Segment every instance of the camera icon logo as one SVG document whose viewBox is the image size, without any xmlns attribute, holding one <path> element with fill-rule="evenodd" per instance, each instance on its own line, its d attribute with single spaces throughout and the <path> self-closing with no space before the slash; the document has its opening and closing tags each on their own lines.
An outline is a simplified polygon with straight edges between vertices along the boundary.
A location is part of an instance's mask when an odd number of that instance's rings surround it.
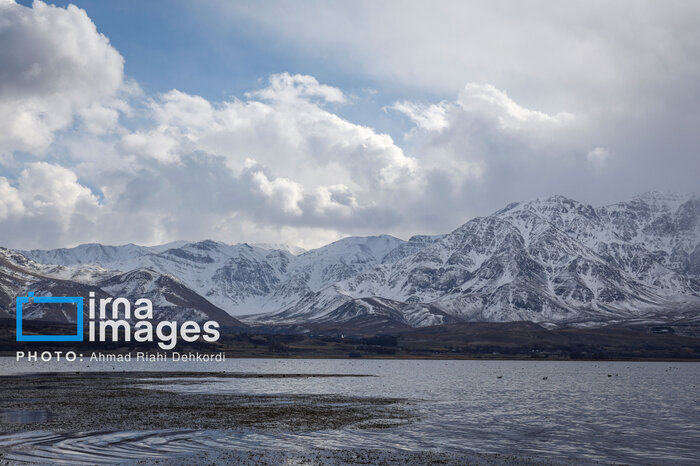
<svg viewBox="0 0 700 466">
<path fill-rule="evenodd" d="M 56 342 L 65 341 L 72 342 L 83 341 L 83 297 L 35 297 L 33 292 L 28 292 L 26 297 L 16 297 L 16 341 L 32 342 Z M 77 310 L 76 327 L 76 331 L 75 335 L 23 335 L 23 305 L 31 302 L 37 304 L 75 304 Z"/>
</svg>

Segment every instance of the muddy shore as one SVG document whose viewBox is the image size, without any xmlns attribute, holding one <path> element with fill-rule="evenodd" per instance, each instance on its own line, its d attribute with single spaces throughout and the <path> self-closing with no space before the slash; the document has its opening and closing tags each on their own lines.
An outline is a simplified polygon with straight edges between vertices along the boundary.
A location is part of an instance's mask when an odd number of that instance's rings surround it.
<svg viewBox="0 0 700 466">
<path fill-rule="evenodd" d="M 564 464 L 544 459 L 492 454 L 368 449 L 364 448 L 310 448 L 300 449 L 244 448 L 222 445 L 206 448 L 197 443 L 202 439 L 228 432 L 250 435 L 258 432 L 271 433 L 308 432 L 348 428 L 373 430 L 396 428 L 418 420 L 410 400 L 392 398 L 303 395 L 251 395 L 196 393 L 178 393 L 167 388 L 176 378 L 178 384 L 199 384 L 202 377 L 228 379 L 254 378 L 367 377 L 362 375 L 320 374 L 259 374 L 210 372 L 91 372 L 87 373 L 46 373 L 0 377 L 0 465 L 24 463 L 49 464 L 59 463 L 180 464 L 234 464 L 257 465 L 298 464 L 312 465 L 397 464 L 424 464 L 529 465 Z M 164 448 L 174 441 L 172 449 L 150 455 L 139 455 L 139 437 L 160 437 Z M 100 451 L 101 439 L 107 439 L 108 450 Z M 179 443 L 183 437 L 198 439 Z"/>
<path fill-rule="evenodd" d="M 378 398 L 359 398 L 336 396 L 286 396 L 211 394 L 183 394 L 166 390 L 170 379 L 176 378 L 185 383 L 197 383 L 199 377 L 230 379 L 235 378 L 268 378 L 323 377 L 323 375 L 258 374 L 153 372 L 95 372 L 89 373 L 61 373 L 0 377 L 0 391 L 3 395 L 0 405 L 0 433 L 34 430 L 45 430 L 55 432 L 102 430 L 197 429 L 250 429 L 303 431 L 321 429 L 335 429 L 347 426 L 378 427 L 409 422 L 411 417 L 402 400 Z M 145 378 L 151 386 L 163 379 L 163 389 L 140 388 Z"/>
</svg>

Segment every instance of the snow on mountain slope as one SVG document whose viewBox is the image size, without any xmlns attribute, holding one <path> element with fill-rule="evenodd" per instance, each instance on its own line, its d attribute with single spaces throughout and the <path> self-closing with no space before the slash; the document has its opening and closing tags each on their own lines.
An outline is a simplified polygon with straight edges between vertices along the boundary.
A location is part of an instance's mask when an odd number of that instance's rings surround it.
<svg viewBox="0 0 700 466">
<path fill-rule="evenodd" d="M 327 285 L 350 277 L 361 271 L 380 263 L 386 255 L 405 242 L 397 238 L 388 235 L 361 237 L 348 237 L 317 249 L 312 250 L 298 256 L 291 264 L 289 271 L 289 281 L 298 282 L 298 277 L 303 277 L 303 281 L 309 291 L 315 291 Z"/>
<path fill-rule="evenodd" d="M 328 284 L 348 278 L 370 267 L 381 263 L 385 256 L 405 242 L 392 236 L 386 235 L 381 236 L 359 237 L 348 237 L 317 249 L 309 251 L 301 255 L 293 262 L 290 272 L 291 276 L 302 274 L 308 276 L 307 285 L 311 290 L 315 291 Z"/>
<path fill-rule="evenodd" d="M 653 254 L 653 261 L 679 273 L 692 273 L 693 267 L 697 266 L 695 252 L 700 242 L 700 199 L 694 196 L 689 198 L 674 194 L 666 194 L 651 192 L 635 198 L 630 201 L 611 205 L 599 209 L 599 216 L 625 241 Z"/>
<path fill-rule="evenodd" d="M 73 248 L 65 248 L 50 250 L 37 250 L 19 251 L 23 255 L 40 263 L 47 264 L 67 266 L 79 264 L 88 264 L 105 266 L 110 263 L 131 258 L 136 258 L 156 251 L 148 247 L 131 244 L 116 246 L 107 246 L 95 243 L 89 243 L 80 245 Z"/>
<path fill-rule="evenodd" d="M 307 250 L 303 248 L 294 245 L 290 245 L 285 243 L 252 243 L 251 246 L 257 247 L 262 249 L 271 250 L 279 250 L 287 252 L 295 256 L 305 253 Z"/>
<path fill-rule="evenodd" d="M 174 277 L 232 315 L 236 315 L 278 310 L 296 303 L 307 294 L 381 263 L 387 254 L 406 242 L 387 235 L 372 237 L 358 237 L 348 238 L 296 256 L 284 249 L 267 249 L 246 244 L 229 245 L 212 241 L 179 244 L 172 248 L 156 247 L 83 245 L 72 249 L 44 251 L 28 251 L 29 255 L 45 263 L 53 261 L 64 265 L 55 266 L 51 273 L 57 277 L 79 279 L 92 284 L 110 275 L 106 270 L 125 272 L 145 268 Z M 78 271 L 76 264 L 84 264 L 89 259 L 105 268 L 96 268 L 92 277 L 83 265 Z M 429 240 L 421 240 L 416 250 Z"/>
<path fill-rule="evenodd" d="M 113 276 L 116 272 L 99 266 L 91 265 L 77 265 L 67 266 L 42 264 L 28 258 L 18 252 L 0 247 L 0 273 L 5 279 L 0 281 L 0 294 L 4 288 L 5 292 L 16 291 L 28 284 L 42 280 L 53 280 L 65 282 L 72 281 L 88 285 L 93 285 L 98 281 Z"/>
<path fill-rule="evenodd" d="M 36 270 L 32 269 L 33 262 L 13 251 L 0 247 L 0 317 L 10 317 L 10 312 L 16 296 L 23 295 L 22 291 L 25 286 L 33 281 L 41 278 Z M 30 266 L 26 269 L 22 266 L 26 264 Z"/>
<path fill-rule="evenodd" d="M 317 292 L 309 293 L 291 307 L 280 313 L 251 316 L 257 323 L 283 324 L 312 323 L 319 324 L 336 324 L 351 325 L 354 329 L 378 333 L 403 327 L 408 328 L 412 327 L 447 324 L 462 321 L 449 315 L 434 306 L 400 302 L 378 297 L 353 298 L 338 287 L 332 285 Z"/>
<path fill-rule="evenodd" d="M 14 318 L 16 313 L 15 298 L 19 296 L 26 296 L 29 291 L 33 292 L 38 296 L 88 296 L 90 292 L 94 292 L 98 298 L 108 296 L 103 291 L 93 285 L 49 276 L 46 272 L 52 270 L 61 269 L 64 273 L 66 268 L 39 264 L 16 252 L 0 247 L 0 316 Z M 48 307 L 29 303 L 23 307 L 23 317 L 28 320 L 42 320 L 67 323 L 75 322 L 77 317 L 74 309 L 52 307 Z M 73 273 L 78 269 L 72 268 Z M 94 269 L 93 265 L 88 268 Z"/>
<path fill-rule="evenodd" d="M 416 235 L 411 237 L 408 241 L 400 244 L 385 255 L 382 259 L 381 263 L 392 263 L 409 256 L 415 254 L 427 246 L 444 237 L 445 235 Z"/>
<path fill-rule="evenodd" d="M 16 296 L 24 296 L 30 291 L 39 296 L 81 296 L 87 299 L 93 292 L 96 299 L 112 297 L 125 297 L 133 302 L 142 297 L 150 299 L 154 306 L 154 312 L 156 320 L 176 320 L 180 322 L 188 320 L 203 321 L 214 320 L 223 326 L 244 327 L 244 325 L 173 277 L 145 269 L 137 269 L 123 274 L 94 265 L 82 265 L 60 266 L 39 264 L 17 252 L 0 248 L 0 315 L 7 317 L 14 317 L 15 313 L 14 301 Z M 25 306 L 24 318 L 28 320 L 43 320 L 68 323 L 75 322 L 75 313 L 55 306 L 44 306 L 30 304 Z"/>
<path fill-rule="evenodd" d="M 308 296 L 303 306 L 291 306 L 297 320 L 322 321 L 333 312 L 327 306 L 372 297 L 379 297 L 405 303 L 429 304 L 458 319 L 496 321 L 526 320 L 540 322 L 585 322 L 635 318 L 644 315 L 677 309 L 678 296 L 686 297 L 684 308 L 696 313 L 700 306 L 697 269 L 699 205 L 696 198 L 665 197 L 657 194 L 647 194 L 631 201 L 597 209 L 560 196 L 524 203 L 514 203 L 488 217 L 477 218 L 412 254 L 398 255 L 398 260 L 373 267 L 335 284 L 322 292 L 323 300 L 316 303 Z M 257 318 L 269 322 L 288 319 L 290 315 L 284 312 Z"/>
<path fill-rule="evenodd" d="M 185 286 L 173 277 L 147 269 L 137 269 L 127 273 L 114 276 L 98 283 L 99 287 L 112 296 L 126 297 L 134 301 L 141 298 L 149 298 L 153 304 L 155 320 L 170 320 L 183 321 L 192 320 L 200 323 L 210 320 L 216 321 L 223 326 L 245 326 L 228 314 Z"/>
<path fill-rule="evenodd" d="M 174 244 L 170 247 L 158 247 L 85 245 L 71 250 L 31 251 L 27 253 L 41 262 L 56 261 L 62 267 L 34 264 L 44 274 L 95 284 L 115 275 L 144 269 L 174 279 L 232 315 L 247 315 L 250 321 L 273 323 L 352 321 L 381 328 L 389 320 L 397 325 L 421 326 L 465 320 L 550 322 L 587 324 L 645 318 L 649 316 L 675 316 L 696 314 L 700 306 L 700 201 L 694 197 L 649 192 L 625 202 L 597 208 L 560 196 L 511 204 L 489 216 L 473 219 L 447 235 L 415 236 L 406 241 L 390 236 L 351 237 L 296 255 L 273 244 L 271 249 L 245 244 L 229 245 L 212 241 Z M 84 265 L 90 260 L 104 267 L 91 270 Z"/>
<path fill-rule="evenodd" d="M 288 252 L 277 250 L 267 250 L 244 244 L 231 245 L 207 240 L 194 243 L 189 243 L 181 247 L 169 249 L 157 254 L 148 254 L 135 258 L 131 258 L 110 263 L 110 266 L 123 271 L 146 268 L 175 277 L 183 283 L 219 307 L 234 315 L 257 310 L 260 304 L 278 285 L 286 272 L 290 259 L 294 257 Z"/>
<path fill-rule="evenodd" d="M 336 282 L 353 276 L 362 271 L 378 265 L 389 253 L 406 243 L 398 238 L 387 235 L 364 237 L 349 237 L 314 250 L 309 251 L 296 257 L 290 262 L 287 274 L 275 291 L 264 301 L 260 303 L 259 311 L 275 311 L 292 307 L 297 304 L 301 305 L 303 300 L 315 292 Z"/>
<path fill-rule="evenodd" d="M 297 302 L 307 294 L 380 263 L 384 256 L 404 241 L 387 235 L 375 237 L 362 237 L 346 238 L 330 245 L 295 256 L 286 251 L 275 249 L 269 250 L 245 244 L 228 245 L 212 241 L 203 241 L 164 251 L 158 254 L 147 254 L 137 258 L 113 262 L 109 265 L 122 271 L 143 267 L 176 277 L 186 285 L 204 296 L 213 303 L 234 315 L 258 313 L 264 310 L 278 310 Z"/>
</svg>

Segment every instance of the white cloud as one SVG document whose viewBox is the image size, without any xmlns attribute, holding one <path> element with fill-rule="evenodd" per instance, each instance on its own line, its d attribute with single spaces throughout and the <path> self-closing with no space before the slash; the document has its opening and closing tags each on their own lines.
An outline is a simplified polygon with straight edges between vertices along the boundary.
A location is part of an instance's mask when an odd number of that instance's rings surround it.
<svg viewBox="0 0 700 466">
<path fill-rule="evenodd" d="M 98 200 L 93 194 L 90 189 L 80 184 L 75 173 L 64 167 L 43 162 L 35 162 L 28 165 L 20 174 L 18 181 L 18 191 L 27 212 L 31 216 L 55 219 L 57 224 L 71 225 L 72 216 L 77 213 L 81 215 L 91 213 L 95 214 L 99 206 Z"/>
<path fill-rule="evenodd" d="M 385 230 L 399 223 L 402 215 L 393 205 L 404 193 L 420 184 L 417 161 L 405 155 L 389 136 L 345 120 L 324 107 L 329 101 L 337 101 L 342 92 L 305 75 L 293 77 L 291 86 L 304 88 L 290 93 L 280 89 L 285 75 L 273 75 L 264 91 L 250 93 L 246 100 L 214 102 L 175 90 L 149 98 L 130 108 L 139 124 L 132 131 L 119 126 L 112 132 L 91 131 L 85 122 L 76 130 L 60 134 L 51 147 L 71 175 L 58 171 L 60 165 L 25 165 L 26 171 L 7 186 L 19 194 L 24 209 L 2 228 L 23 247 L 67 245 L 82 241 L 153 243 L 178 238 L 213 238 L 228 241 L 246 241 L 252 224 L 267 232 L 265 241 L 289 241 L 289 237 L 302 238 L 305 245 L 313 244 L 314 238 L 337 239 L 342 232 L 371 233 L 377 228 Z M 43 231 L 54 231 L 55 235 L 41 234 L 22 236 L 18 232 L 35 224 L 42 219 Z M 45 191 L 29 189 L 30 175 L 40 180 Z M 56 171 L 52 184 L 45 172 L 49 166 Z M 109 115 L 97 113 L 93 118 L 109 123 Z M 272 89 L 285 97 L 271 97 Z"/>
<path fill-rule="evenodd" d="M 20 150 L 43 154 L 51 144 L 55 132 L 68 126 L 76 115 L 81 115 L 90 131 L 101 132 L 113 127 L 115 118 L 112 99 L 123 84 L 123 59 L 106 37 L 99 33 L 85 11 L 70 4 L 65 10 L 35 0 L 31 9 L 9 1 L 2 1 L 0 5 L 0 106 L 0 152 Z"/>
<path fill-rule="evenodd" d="M 302 237 L 305 246 L 345 234 L 367 234 L 385 232 L 406 236 L 414 233 L 447 231 L 469 217 L 473 204 L 464 199 L 485 199 L 491 186 L 502 183 L 504 191 L 493 198 L 511 196 L 511 187 L 527 182 L 537 186 L 537 174 L 527 168 L 531 160 L 548 158 L 557 166 L 564 136 L 583 120 L 561 112 L 553 115 L 523 107 L 492 86 L 469 84 L 454 100 L 425 105 L 405 101 L 391 107 L 407 115 L 417 124 L 407 137 L 408 155 L 387 136 L 348 121 L 326 109 L 313 93 L 296 93 L 293 98 L 263 99 L 258 91 L 248 94 L 248 99 L 215 103 L 175 90 L 148 100 L 143 117 L 151 123 L 120 136 L 96 135 L 62 147 L 80 163 L 73 168 L 103 195 L 100 201 L 69 169 L 44 163 L 29 164 L 19 177 L 15 188 L 7 184 L 6 191 L 18 194 L 22 208 L 13 208 L 16 227 L 32 225 L 38 220 L 60 232 L 51 239 L 55 243 L 71 236 L 71 244 L 80 238 L 113 243 L 135 242 L 148 243 L 184 238 L 197 239 L 207 237 L 228 241 L 246 241 L 253 224 L 268 235 L 254 238 L 280 242 Z M 45 235 L 35 235 L 22 241 L 46 241 Z M 512 169 L 521 181 L 508 178 Z M 303 77 L 296 81 L 311 83 L 317 81 Z M 98 153 L 85 152 L 86 144 Z M 277 74 L 269 82 L 278 82 Z"/>
<path fill-rule="evenodd" d="M 537 138 L 526 137 L 516 142 L 510 129 L 481 128 L 481 152 L 485 157 L 476 164 L 471 157 L 469 171 L 496 169 L 486 161 L 504 157 L 496 151 L 509 151 L 515 159 L 528 153 L 531 161 L 523 167 L 542 176 L 535 184 L 548 193 L 567 193 L 593 203 L 612 202 L 650 189 L 696 191 L 700 160 L 696 151 L 700 144 L 700 84 L 700 2 L 637 0 L 607 2 L 576 0 L 566 2 L 509 0 L 497 2 L 359 0 L 351 3 L 273 0 L 272 5 L 261 9 L 257 2 L 216 2 L 215 14 L 205 16 L 210 21 L 245 25 L 253 33 L 245 38 L 261 48 L 273 44 L 289 55 L 302 57 L 305 63 L 322 62 L 323 73 L 338 76 L 351 85 L 358 82 L 381 91 L 372 99 L 386 105 L 386 99 L 402 101 L 396 106 L 423 130 L 430 128 L 445 130 L 442 102 L 462 92 L 464 105 L 495 112 L 503 127 L 518 128 L 525 134 L 539 133 Z M 607 157 L 606 170 L 596 170 L 587 159 L 588 151 L 597 146 L 606 147 L 615 157 Z M 556 163 L 577 167 L 565 175 L 573 178 L 566 183 L 557 178 L 566 172 L 552 171 L 552 157 L 540 157 L 538 153 L 557 154 Z M 515 184 L 511 200 L 525 198 L 534 190 L 529 184 Z M 551 124 L 542 115 L 561 120 L 557 142 L 546 136 Z M 469 200 L 478 210 L 498 207 L 490 198 Z M 463 89 L 467 82 L 488 83 L 493 88 Z M 562 111 L 576 115 L 581 121 L 567 122 Z M 404 152 L 421 159 L 421 152 L 402 146 Z M 596 172 L 595 184 L 580 174 Z M 447 150 L 456 153 L 474 149 L 466 146 Z M 499 185 L 488 188 L 496 191 L 504 189 Z M 271 8 L 284 14 L 270 15 Z M 503 165 L 504 174 L 513 169 Z M 483 117 L 475 123 L 486 125 Z"/>
<path fill-rule="evenodd" d="M 485 169 L 489 169 L 497 159 L 502 157 L 514 162 L 518 158 L 527 157 L 531 162 L 534 157 L 556 156 L 562 141 L 576 143 L 568 138 L 568 132 L 576 128 L 580 128 L 585 120 L 566 112 L 559 112 L 553 115 L 524 107 L 513 100 L 504 92 L 489 84 L 468 83 L 454 101 L 443 101 L 438 104 L 426 105 L 414 104 L 406 101 L 394 104 L 392 108 L 407 114 L 417 127 L 409 133 L 408 140 L 412 152 L 420 155 L 423 167 L 444 168 L 459 177 L 480 178 Z"/>
<path fill-rule="evenodd" d="M 395 102 L 390 108 L 406 115 L 419 127 L 431 131 L 439 131 L 446 128 L 449 124 L 447 114 L 448 104 L 444 102 L 438 104 L 424 105 L 407 101 Z"/>
<path fill-rule="evenodd" d="M 262 171 L 252 173 L 253 188 L 263 196 L 270 201 L 274 209 L 278 206 L 287 214 L 299 215 L 303 212 L 299 205 L 303 197 L 303 188 L 297 183 L 287 178 L 279 177 L 269 180 Z"/>
<path fill-rule="evenodd" d="M 291 44 L 328 57 L 328 65 L 362 78 L 361 85 L 371 85 L 372 102 L 386 103 L 388 89 L 399 98 L 382 118 L 409 119 L 413 124 L 400 142 L 364 124 L 351 105 L 359 99 L 306 74 L 274 73 L 260 89 L 220 102 L 174 89 L 160 95 L 142 96 L 134 83 L 124 82 L 122 58 L 80 8 L 52 8 L 38 1 L 31 9 L 6 1 L 0 4 L 0 142 L 0 163 L 8 169 L 0 179 L 0 218 L 5 245 L 27 247 L 67 246 L 85 241 L 149 243 L 209 237 L 226 241 L 289 242 L 312 247 L 348 234 L 392 233 L 400 236 L 448 231 L 476 214 L 486 214 L 512 201 L 559 193 L 591 202 L 613 200 L 653 188 L 697 186 L 697 103 L 700 98 L 696 67 L 695 7 L 657 8 L 643 2 L 620 28 L 621 7 L 591 8 L 582 3 L 538 9 L 515 3 L 504 6 L 468 3 L 355 2 L 352 7 L 339 3 L 307 9 L 290 2 L 287 14 L 264 18 L 256 3 L 223 6 L 260 25 L 265 37 L 286 36 Z"/>
<path fill-rule="evenodd" d="M 336 209 L 352 209 L 358 207 L 357 198 L 347 186 L 340 184 L 318 187 L 315 193 L 314 192 L 316 199 L 314 203 L 318 214 L 323 214 L 329 210 Z"/>
<path fill-rule="evenodd" d="M 362 189 L 386 187 L 410 178 L 416 167 L 415 161 L 404 154 L 388 135 L 377 133 L 370 128 L 351 123 L 326 109 L 312 97 L 324 95 L 324 102 L 342 96 L 342 92 L 330 86 L 320 84 L 311 76 L 271 75 L 269 86 L 259 91 L 250 92 L 246 101 L 236 100 L 213 104 L 200 97 L 174 91 L 162 95 L 150 104 L 155 128 L 148 131 L 141 130 L 124 136 L 121 143 L 121 151 L 126 155 L 150 156 L 164 163 L 179 161 L 179 154 L 200 150 L 205 152 L 224 156 L 233 173 L 240 174 L 245 168 L 245 159 L 252 158 L 275 173 L 292 179 L 309 189 L 326 184 L 326 180 L 344 184 L 351 189 Z"/>
<path fill-rule="evenodd" d="M 173 163 L 179 161 L 178 147 L 179 147 L 177 136 L 173 131 L 166 127 L 162 126 L 158 128 L 147 132 L 138 131 L 124 135 L 119 145 L 119 148 L 125 156 L 132 156 L 144 158 L 151 158 L 163 163 Z"/>
<path fill-rule="evenodd" d="M 391 107 L 408 115 L 416 126 L 408 133 L 404 150 L 419 160 L 423 180 L 422 199 L 412 199 L 415 203 L 433 211 L 432 223 L 441 223 L 443 232 L 458 223 L 449 224 L 451 218 L 465 219 L 478 214 L 486 214 L 510 202 L 558 193 L 578 197 L 581 192 L 597 182 L 595 171 L 585 170 L 587 162 L 603 163 L 610 151 L 599 146 L 589 153 L 590 140 L 599 137 L 592 129 L 589 118 L 585 115 L 577 115 L 564 111 L 549 113 L 526 107 L 510 98 L 507 93 L 489 84 L 468 83 L 452 101 L 443 101 L 438 104 L 420 105 L 403 101 Z"/>
<path fill-rule="evenodd" d="M 547 109 L 562 106 L 576 111 L 594 108 L 608 99 L 628 98 L 630 89 L 650 85 L 662 87 L 668 81 L 682 79 L 688 84 L 698 73 L 674 74 L 668 68 L 690 70 L 692 59 L 697 53 L 697 22 L 700 17 L 700 3 L 672 1 L 665 7 L 652 0 L 628 0 L 606 3 L 577 0 L 568 2 L 534 1 L 469 2 L 449 1 L 420 2 L 400 0 L 316 3 L 311 1 L 273 1 L 274 7 L 261 8 L 257 2 L 228 2 L 218 0 L 214 15 L 206 16 L 209 20 L 229 24 L 247 23 L 253 43 L 284 43 L 286 51 L 324 60 L 330 68 L 354 76 L 371 77 L 383 88 L 418 89 L 443 96 L 455 93 L 468 81 L 492 83 L 500 89 L 508 89 L 519 101 L 527 98 L 528 106 L 537 101 Z M 285 13 L 271 15 L 271 9 Z"/>
<path fill-rule="evenodd" d="M 0 220 L 4 220 L 14 215 L 23 213 L 24 207 L 17 190 L 17 189 L 11 186 L 6 178 L 0 176 Z"/>
<path fill-rule="evenodd" d="M 543 112 L 525 108 L 514 101 L 503 91 L 490 84 L 468 83 L 460 92 L 458 104 L 465 113 L 478 115 L 483 118 L 491 118 L 498 122 L 498 125 L 507 130 L 518 130 L 527 125 L 545 124 L 550 125 L 558 125 L 567 123 L 575 117 L 567 112 L 560 112 L 554 115 L 549 115 Z"/>
<path fill-rule="evenodd" d="M 435 104 L 426 105 L 407 101 L 395 102 L 390 108 L 406 115 L 421 129 L 432 131 L 440 131 L 449 127 L 451 118 L 457 113 L 468 114 L 483 119 L 491 119 L 501 128 L 509 131 L 522 129 L 527 126 L 532 127 L 536 125 L 563 125 L 568 123 L 575 117 L 571 113 L 562 112 L 552 115 L 523 107 L 510 98 L 505 91 L 500 90 L 490 84 L 468 83 L 462 88 L 456 101 L 452 103 L 445 101 Z"/>
<path fill-rule="evenodd" d="M 199 96 L 190 95 L 176 90 L 171 90 L 170 92 L 163 94 L 158 101 L 152 101 L 150 106 L 154 114 L 153 118 L 161 124 L 179 128 L 193 137 L 200 131 L 211 129 L 212 125 L 217 125 L 215 118 L 215 111 L 210 102 Z"/>
<path fill-rule="evenodd" d="M 346 102 L 346 98 L 342 91 L 331 86 L 319 84 L 317 80 L 312 76 L 296 74 L 291 76 L 288 72 L 279 74 L 271 75 L 268 87 L 257 91 L 247 93 L 246 97 L 259 98 L 265 100 L 288 102 L 297 100 L 300 98 L 308 99 L 314 97 L 320 97 L 323 101 L 331 103 L 341 103 Z"/>
<path fill-rule="evenodd" d="M 24 246 L 74 244 L 81 241 L 89 241 L 99 230 L 109 230 L 112 226 L 101 222 L 102 209 L 98 199 L 89 188 L 80 183 L 74 172 L 61 166 L 44 162 L 34 162 L 26 165 L 17 178 L 14 186 L 10 185 L 7 179 L 0 177 L 0 214 L 3 236 L 10 245 L 20 247 Z"/>
<path fill-rule="evenodd" d="M 82 108 L 78 112 L 82 121 L 84 129 L 89 133 L 100 135 L 107 133 L 117 127 L 119 118 L 119 112 L 117 109 L 108 107 L 100 104 L 94 104 L 89 107 Z"/>
</svg>

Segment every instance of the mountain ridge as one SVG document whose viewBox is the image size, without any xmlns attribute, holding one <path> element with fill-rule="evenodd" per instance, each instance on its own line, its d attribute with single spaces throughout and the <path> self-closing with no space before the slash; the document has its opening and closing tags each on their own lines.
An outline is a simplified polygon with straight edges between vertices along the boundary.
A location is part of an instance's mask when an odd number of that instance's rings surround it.
<svg viewBox="0 0 700 466">
<path fill-rule="evenodd" d="M 389 235 L 345 238 L 316 249 L 294 254 L 289 249 L 270 249 L 245 243 L 230 245 L 218 241 L 178 242 L 163 246 L 106 246 L 95 243 L 68 249 L 19 251 L 12 253 L 35 261 L 34 268 L 49 276 L 97 285 L 115 275 L 143 269 L 171 277 L 216 307 L 255 325 L 362 322 L 362 325 L 414 327 L 473 321 L 497 322 L 523 320 L 550 325 L 600 325 L 604 323 L 644 320 L 666 322 L 697 319 L 700 306 L 700 201 L 697 196 L 649 192 L 621 202 L 597 208 L 560 195 L 510 204 L 490 215 L 473 218 L 446 235 L 414 235 L 406 241 Z"/>
</svg>

